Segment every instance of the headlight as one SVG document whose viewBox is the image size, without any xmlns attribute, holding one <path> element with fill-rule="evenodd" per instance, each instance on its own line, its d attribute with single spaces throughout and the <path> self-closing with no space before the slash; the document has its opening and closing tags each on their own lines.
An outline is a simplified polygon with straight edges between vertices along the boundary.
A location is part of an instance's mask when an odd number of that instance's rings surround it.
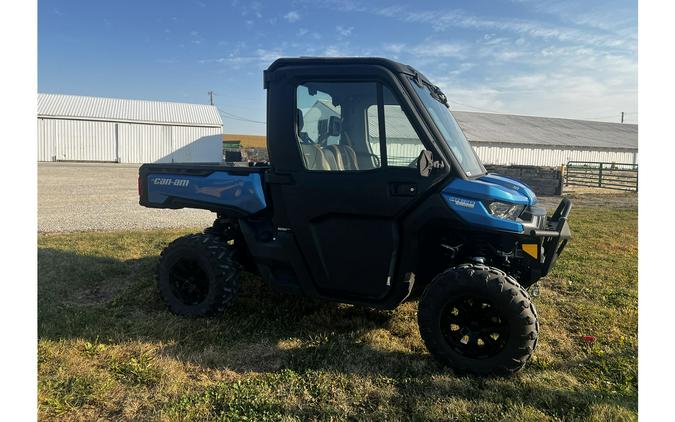
<svg viewBox="0 0 675 422">
<path fill-rule="evenodd" d="M 495 201 L 488 204 L 488 210 L 491 214 L 495 216 L 503 219 L 514 220 L 524 211 L 525 205 L 520 205 Z"/>
</svg>

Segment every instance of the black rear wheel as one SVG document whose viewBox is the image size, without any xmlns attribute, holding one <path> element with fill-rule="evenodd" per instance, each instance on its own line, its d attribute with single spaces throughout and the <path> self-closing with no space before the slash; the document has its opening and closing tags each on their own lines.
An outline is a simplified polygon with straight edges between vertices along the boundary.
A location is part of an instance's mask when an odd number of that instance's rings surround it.
<svg viewBox="0 0 675 422">
<path fill-rule="evenodd" d="M 240 266 L 235 256 L 236 250 L 218 237 L 210 234 L 193 234 L 176 239 L 162 251 L 157 274 L 157 281 L 160 294 L 172 312 L 184 316 L 195 317 L 215 314 L 221 312 L 235 300 L 239 287 L 239 278 Z"/>
<path fill-rule="evenodd" d="M 536 311 L 526 291 L 511 277 L 500 270 L 482 265 L 465 264 L 445 271 L 437 276 L 426 288 L 419 303 L 418 321 L 422 337 L 429 351 L 436 359 L 457 371 L 483 375 L 508 375 L 521 369 L 533 353 L 538 337 L 538 325 Z"/>
</svg>

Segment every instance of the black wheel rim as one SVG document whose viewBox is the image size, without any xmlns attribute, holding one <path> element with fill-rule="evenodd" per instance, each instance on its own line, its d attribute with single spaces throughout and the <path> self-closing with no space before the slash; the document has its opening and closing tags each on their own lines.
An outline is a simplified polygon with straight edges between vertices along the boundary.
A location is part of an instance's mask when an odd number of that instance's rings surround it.
<svg viewBox="0 0 675 422">
<path fill-rule="evenodd" d="M 169 271 L 169 279 L 171 290 L 174 296 L 185 305 L 195 305 L 204 301 L 208 295 L 209 285 L 208 277 L 197 259 L 185 258 L 181 258 L 175 262 Z"/>
<path fill-rule="evenodd" d="M 508 322 L 501 312 L 487 299 L 479 296 L 463 296 L 449 302 L 443 310 L 441 320 L 441 328 L 448 345 L 455 351 L 465 357 L 476 359 L 486 359 L 494 356 L 503 350 L 508 339 Z"/>
</svg>

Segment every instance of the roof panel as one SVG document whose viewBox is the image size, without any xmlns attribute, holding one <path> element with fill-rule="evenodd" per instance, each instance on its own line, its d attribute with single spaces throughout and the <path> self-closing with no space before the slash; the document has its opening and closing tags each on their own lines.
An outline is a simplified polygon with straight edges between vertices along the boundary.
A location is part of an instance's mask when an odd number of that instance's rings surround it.
<svg viewBox="0 0 675 422">
<path fill-rule="evenodd" d="M 617 148 L 638 149 L 638 125 L 556 118 L 514 115 L 457 111 L 452 112 L 469 141 L 506 144 L 527 144 L 549 146 L 593 147 L 598 148 Z"/>
<path fill-rule="evenodd" d="M 223 123 L 216 107 L 211 105 L 124 99 L 38 93 L 38 117 L 53 117 L 138 122 L 161 124 L 174 124 L 200 126 L 222 127 Z"/>
</svg>

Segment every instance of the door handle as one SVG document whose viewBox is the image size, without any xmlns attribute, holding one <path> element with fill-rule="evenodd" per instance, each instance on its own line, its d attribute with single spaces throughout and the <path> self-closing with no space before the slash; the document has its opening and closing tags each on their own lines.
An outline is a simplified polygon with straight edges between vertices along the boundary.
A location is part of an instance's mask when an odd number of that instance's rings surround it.
<svg viewBox="0 0 675 422">
<path fill-rule="evenodd" d="M 415 196 L 417 193 L 417 185 L 413 183 L 390 183 L 390 191 L 393 196 Z"/>
</svg>

